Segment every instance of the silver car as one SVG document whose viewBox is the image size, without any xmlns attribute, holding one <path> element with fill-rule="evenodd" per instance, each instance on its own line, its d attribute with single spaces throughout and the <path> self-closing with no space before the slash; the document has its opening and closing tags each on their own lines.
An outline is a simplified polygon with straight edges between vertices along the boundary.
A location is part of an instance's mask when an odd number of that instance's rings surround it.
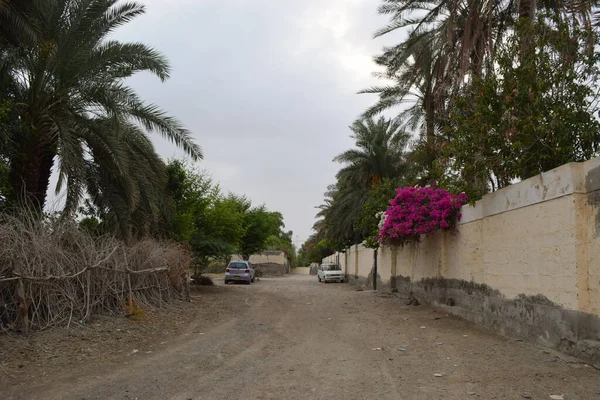
<svg viewBox="0 0 600 400">
<path fill-rule="evenodd" d="M 225 284 L 238 281 L 243 282 L 249 284 L 254 281 L 255 277 L 255 269 L 249 261 L 239 260 L 231 261 L 227 267 L 225 274 L 224 280 Z"/>
</svg>

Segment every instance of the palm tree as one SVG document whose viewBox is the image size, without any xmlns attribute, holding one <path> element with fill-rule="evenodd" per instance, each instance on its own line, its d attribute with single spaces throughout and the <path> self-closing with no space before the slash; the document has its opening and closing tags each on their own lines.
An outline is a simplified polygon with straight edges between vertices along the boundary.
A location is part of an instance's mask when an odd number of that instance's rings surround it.
<svg viewBox="0 0 600 400">
<path fill-rule="evenodd" d="M 201 150 L 191 139 L 190 134 L 181 124 L 154 105 L 144 103 L 125 83 L 125 79 L 140 71 L 151 72 L 163 81 L 169 77 L 168 61 L 155 50 L 141 43 L 123 43 L 105 38 L 114 30 L 144 12 L 144 6 L 133 2 L 121 3 L 116 0 L 40 0 L 22 3 L 29 6 L 10 9 L 16 17 L 35 28 L 35 42 L 30 41 L 30 35 L 15 33 L 10 44 L 0 49 L 0 94 L 16 106 L 22 128 L 11 136 L 12 149 L 9 155 L 10 177 L 19 201 L 39 209 L 43 209 L 53 163 L 58 160 L 59 189 L 66 184 L 67 200 L 66 212 L 73 212 L 86 192 L 103 198 L 94 198 L 95 202 L 122 208 L 116 215 L 123 214 L 125 204 L 129 214 L 143 204 L 148 208 L 151 189 L 160 175 L 161 164 L 142 128 L 159 133 L 181 147 L 194 159 L 202 158 Z"/>
<path fill-rule="evenodd" d="M 383 4 L 379 7 L 379 13 L 390 16 L 392 22 L 375 33 L 376 38 L 400 29 L 409 28 L 412 34 L 422 40 L 430 41 L 432 36 L 444 42 L 449 57 L 453 60 L 457 60 L 459 68 L 456 78 L 459 83 L 466 71 L 479 76 L 484 65 L 491 71 L 497 46 L 518 20 L 534 22 L 538 9 L 543 9 L 566 20 L 571 20 L 575 23 L 590 27 L 592 23 L 591 18 L 593 9 L 598 6 L 600 2 L 596 0 L 519 0 L 383 0 Z M 404 46 L 405 50 L 411 52 L 410 46 Z M 400 60 L 403 53 L 396 51 Z"/>
<path fill-rule="evenodd" d="M 164 163 L 155 151 L 154 147 L 144 132 L 134 124 L 124 121 L 119 126 L 118 131 L 113 131 L 110 126 L 100 126 L 110 124 L 110 121 L 96 121 L 102 131 L 108 136 L 113 135 L 118 136 L 118 145 L 127 163 L 118 163 L 113 160 L 110 153 L 95 148 L 91 149 L 92 153 L 90 159 L 84 159 L 80 170 L 76 170 L 67 177 L 71 180 L 67 186 L 69 191 L 87 189 L 88 195 L 88 206 L 95 209 L 106 229 L 124 239 L 142 236 L 152 233 L 167 215 L 170 209 L 170 201 L 165 190 L 167 184 Z M 67 197 L 66 210 L 75 210 L 83 193 L 69 193 Z"/>
<path fill-rule="evenodd" d="M 402 111 L 398 116 L 396 120 L 401 123 L 404 129 L 411 132 L 420 132 L 425 139 L 427 151 L 426 165 L 432 164 L 436 157 L 436 133 L 442 126 L 448 99 L 448 91 L 449 59 L 445 55 L 444 48 L 434 41 L 422 48 L 412 45 L 406 45 L 412 52 L 404 51 L 411 55 L 403 60 L 404 65 L 395 65 L 397 52 L 387 52 L 375 59 L 379 65 L 388 66 L 388 72 L 381 77 L 393 80 L 393 84 L 382 86 L 375 86 L 360 92 L 380 95 L 377 103 L 365 111 L 363 117 L 372 117 L 388 109 L 408 103 L 410 106 Z"/>
<path fill-rule="evenodd" d="M 29 44 L 36 39 L 35 30 L 28 20 L 24 11 L 33 6 L 33 0 L 0 0 L 0 47 L 4 47 L 7 43 L 16 45 L 26 40 Z"/>
<path fill-rule="evenodd" d="M 406 161 L 406 150 L 410 136 L 402 128 L 398 121 L 380 117 L 376 122 L 371 118 L 356 121 L 349 127 L 353 133 L 351 137 L 355 140 L 356 148 L 348 150 L 335 157 L 334 161 L 345 164 L 337 175 L 338 181 L 351 183 L 353 187 L 369 189 L 376 185 L 384 179 L 394 179 L 404 174 L 407 168 Z"/>
<path fill-rule="evenodd" d="M 361 242 L 371 232 L 363 232 L 360 226 L 360 220 L 363 210 L 363 206 L 368 199 L 373 189 L 384 180 L 400 181 L 409 171 L 406 152 L 409 136 L 401 127 L 399 122 L 382 117 L 375 121 L 371 118 L 355 121 L 350 128 L 353 132 L 352 136 L 357 146 L 340 154 L 333 160 L 343 164 L 342 169 L 338 172 L 336 185 L 329 187 L 325 197 L 325 203 L 317 208 L 321 209 L 317 215 L 320 220 L 312 227 L 318 232 L 319 236 L 327 239 L 330 244 L 339 249 L 344 248 L 352 244 Z"/>
<path fill-rule="evenodd" d="M 408 40 L 402 45 L 386 49 L 388 59 L 395 58 L 401 60 L 395 64 L 401 66 L 407 58 L 415 53 L 413 45 L 421 49 L 431 46 L 435 41 L 449 61 L 448 65 L 454 68 L 452 77 L 456 83 L 462 80 L 463 75 L 468 72 L 474 75 L 480 75 L 484 66 L 490 68 L 496 44 L 511 25 L 516 3 L 511 0 L 425 0 L 383 0 L 383 4 L 379 8 L 379 13 L 391 16 L 391 23 L 374 34 L 376 38 L 406 27 L 411 31 Z M 415 14 L 420 16 L 415 18 Z"/>
</svg>

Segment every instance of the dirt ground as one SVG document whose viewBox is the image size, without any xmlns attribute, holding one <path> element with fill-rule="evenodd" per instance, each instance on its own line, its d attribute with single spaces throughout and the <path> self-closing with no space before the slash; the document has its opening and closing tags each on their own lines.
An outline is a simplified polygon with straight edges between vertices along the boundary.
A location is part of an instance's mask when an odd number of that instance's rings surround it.
<svg viewBox="0 0 600 400">
<path fill-rule="evenodd" d="M 0 335 L 0 399 L 311 399 L 536 399 L 549 399 L 551 395 L 564 395 L 564 399 L 600 400 L 600 372 L 591 366 L 529 344 L 501 337 L 431 308 L 406 306 L 400 296 L 370 291 L 358 291 L 350 284 L 319 284 L 314 276 L 293 275 L 282 278 L 264 279 L 250 286 L 238 285 L 203 287 L 196 292 L 191 303 L 176 304 L 170 311 L 149 312 L 139 318 L 102 318 L 87 326 L 74 326 L 66 335 L 64 330 L 35 333 L 28 339 L 10 335 Z"/>
</svg>

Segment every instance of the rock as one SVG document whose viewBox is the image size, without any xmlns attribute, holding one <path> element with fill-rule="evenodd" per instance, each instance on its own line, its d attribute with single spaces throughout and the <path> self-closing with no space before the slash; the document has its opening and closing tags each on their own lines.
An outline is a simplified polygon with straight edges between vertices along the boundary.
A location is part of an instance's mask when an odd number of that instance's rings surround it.
<svg viewBox="0 0 600 400">
<path fill-rule="evenodd" d="M 436 345 L 443 345 L 443 342 L 437 342 Z"/>
<path fill-rule="evenodd" d="M 404 352 L 405 350 L 406 352 L 406 348 L 399 348 L 399 350 Z"/>
<path fill-rule="evenodd" d="M 564 395 L 551 395 L 548 397 L 552 400 L 565 400 L 564 397 Z"/>
<path fill-rule="evenodd" d="M 530 394 L 526 393 L 524 393 L 523 392 L 522 397 L 526 399 L 530 399 L 532 398 Z"/>
<path fill-rule="evenodd" d="M 419 326 L 419 328 L 424 329 L 427 327 L 425 326 Z"/>
<path fill-rule="evenodd" d="M 410 294 L 408 300 L 407 299 L 406 305 L 413 306 L 419 306 L 420 304 L 419 300 L 415 298 L 412 294 Z"/>
<path fill-rule="evenodd" d="M 371 350 L 376 351 L 381 351 L 384 349 L 382 348 L 374 348 Z"/>
<path fill-rule="evenodd" d="M 466 393 L 469 395 L 475 395 L 476 393 L 477 392 L 470 391 Z"/>
<path fill-rule="evenodd" d="M 443 375 L 444 374 L 437 373 L 433 375 L 435 376 L 433 377 L 442 377 Z"/>
</svg>

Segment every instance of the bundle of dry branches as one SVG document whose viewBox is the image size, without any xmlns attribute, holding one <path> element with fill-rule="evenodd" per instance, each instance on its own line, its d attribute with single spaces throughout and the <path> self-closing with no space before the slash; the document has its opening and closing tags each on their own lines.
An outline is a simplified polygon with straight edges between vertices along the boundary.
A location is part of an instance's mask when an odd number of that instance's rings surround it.
<svg viewBox="0 0 600 400">
<path fill-rule="evenodd" d="M 0 215 L 0 324 L 4 329 L 19 328 L 27 333 L 30 328 L 38 330 L 60 325 L 68 326 L 74 323 L 84 323 L 94 314 L 109 314 L 134 313 L 139 309 L 161 307 L 175 299 L 189 298 L 189 286 L 188 271 L 190 263 L 189 251 L 178 245 L 150 240 L 144 240 L 131 244 L 126 244 L 109 236 L 93 237 L 79 229 L 75 223 Z"/>
</svg>

